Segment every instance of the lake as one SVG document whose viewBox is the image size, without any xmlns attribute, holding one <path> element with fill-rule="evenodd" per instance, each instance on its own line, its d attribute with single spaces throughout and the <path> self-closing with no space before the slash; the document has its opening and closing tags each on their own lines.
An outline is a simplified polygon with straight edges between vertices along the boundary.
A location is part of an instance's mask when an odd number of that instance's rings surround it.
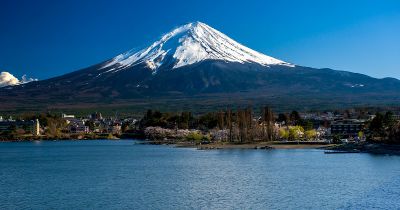
<svg viewBox="0 0 400 210">
<path fill-rule="evenodd" d="M 0 143 L 0 209 L 368 209 L 372 208 L 385 209 L 400 209 L 400 157 L 364 154 L 326 154 L 321 150 L 306 149 L 302 150 L 209 150 L 205 151 L 188 148 L 177 148 L 159 145 L 142 145 L 132 140 L 106 141 L 94 140 L 92 141 L 65 141 L 13 142 Z"/>
</svg>

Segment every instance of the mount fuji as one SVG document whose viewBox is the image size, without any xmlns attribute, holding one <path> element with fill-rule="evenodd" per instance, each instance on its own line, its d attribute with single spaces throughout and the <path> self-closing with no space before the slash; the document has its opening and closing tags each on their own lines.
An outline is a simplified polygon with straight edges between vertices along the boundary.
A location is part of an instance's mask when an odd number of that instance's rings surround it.
<svg viewBox="0 0 400 210">
<path fill-rule="evenodd" d="M 213 28 L 201 22 L 196 22 L 184 25 L 168 33 L 148 47 L 139 51 L 132 51 L 119 55 L 108 62 L 102 68 L 112 68 L 108 71 L 112 72 L 121 70 L 143 63 L 145 64 L 156 73 L 159 68 L 164 65 L 173 69 L 186 66 L 207 60 L 218 60 L 228 62 L 237 62 L 242 64 L 247 63 L 256 63 L 263 66 L 276 65 L 280 65 L 293 66 L 285 62 L 257 52 L 240 44 Z"/>
<path fill-rule="evenodd" d="M 268 104 L 278 107 L 297 108 L 325 108 L 342 106 L 395 104 L 400 102 L 400 81 L 392 78 L 377 79 L 365 75 L 343 71 L 339 71 L 328 69 L 318 69 L 297 65 L 274 58 L 246 47 L 206 24 L 199 22 L 192 22 L 174 29 L 147 47 L 139 50 L 131 50 L 99 64 L 57 77 L 41 81 L 15 86 L 0 88 L 0 108 L 7 110 L 18 108 L 25 110 L 61 108 L 114 107 L 134 107 L 139 110 L 154 107 L 173 110 L 177 109 L 190 108 L 198 110 L 207 107 L 219 107 L 264 104 Z"/>
</svg>

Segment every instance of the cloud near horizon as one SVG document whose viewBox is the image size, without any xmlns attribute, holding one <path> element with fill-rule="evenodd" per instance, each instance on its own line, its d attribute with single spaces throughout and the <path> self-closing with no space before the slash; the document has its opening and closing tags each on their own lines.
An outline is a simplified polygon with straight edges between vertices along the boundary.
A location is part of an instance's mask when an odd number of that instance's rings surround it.
<svg viewBox="0 0 400 210">
<path fill-rule="evenodd" d="M 0 75 L 0 87 L 11 86 L 23 84 L 28 83 L 34 81 L 38 81 L 37 79 L 29 78 L 25 75 L 22 76 L 21 80 L 15 77 L 15 76 L 8 72 L 1 72 Z"/>
</svg>

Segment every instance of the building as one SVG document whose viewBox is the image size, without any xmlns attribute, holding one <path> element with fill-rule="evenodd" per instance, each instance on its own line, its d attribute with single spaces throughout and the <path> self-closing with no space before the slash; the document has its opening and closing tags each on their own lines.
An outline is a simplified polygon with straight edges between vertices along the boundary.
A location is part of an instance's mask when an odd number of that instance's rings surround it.
<svg viewBox="0 0 400 210">
<path fill-rule="evenodd" d="M 65 118 L 68 125 L 68 132 L 71 133 L 75 134 L 80 133 L 89 133 L 90 131 L 88 126 L 86 126 L 85 121 L 85 120 L 74 118 Z"/>
<path fill-rule="evenodd" d="M 75 134 L 84 134 L 82 133 L 86 134 L 89 133 L 89 127 L 84 125 L 85 124 L 72 124 L 70 125 L 69 126 L 69 132 Z"/>
<path fill-rule="evenodd" d="M 75 118 L 75 116 L 73 115 L 62 114 L 62 118 L 65 118 L 63 119 L 68 118 Z"/>
<path fill-rule="evenodd" d="M 102 120 L 103 118 L 101 113 L 95 112 L 96 113 L 92 113 L 90 116 L 91 119 L 94 120 Z"/>
<path fill-rule="evenodd" d="M 26 121 L 20 120 L 16 121 L 10 120 L 4 121 L 0 121 L 0 132 L 10 132 L 15 131 L 19 129 L 23 129 L 26 133 L 29 133 L 33 135 L 38 136 L 40 135 L 40 124 L 38 119 L 34 120 L 32 120 Z"/>
<path fill-rule="evenodd" d="M 90 130 L 88 126 L 86 126 L 86 119 L 83 119 L 75 118 L 75 115 L 72 115 L 62 114 L 62 118 L 65 120 L 68 125 L 68 129 L 67 132 L 74 134 L 81 134 L 85 133 L 85 134 L 90 132 Z"/>
<path fill-rule="evenodd" d="M 348 119 L 344 120 L 341 120 L 335 121 L 331 123 L 331 134 L 334 135 L 338 135 L 342 137 L 357 137 L 359 132 L 364 128 L 365 122 L 365 121 L 354 119 Z"/>
</svg>

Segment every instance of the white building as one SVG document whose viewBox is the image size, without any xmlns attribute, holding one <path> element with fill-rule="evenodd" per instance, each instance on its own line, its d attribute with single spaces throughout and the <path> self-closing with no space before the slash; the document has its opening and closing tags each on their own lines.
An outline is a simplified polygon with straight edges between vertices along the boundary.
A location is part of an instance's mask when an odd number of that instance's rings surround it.
<svg viewBox="0 0 400 210">
<path fill-rule="evenodd" d="M 75 116 L 73 115 L 68 115 L 63 113 L 62 116 L 62 118 L 65 118 L 63 119 L 68 118 L 75 118 Z"/>
</svg>

